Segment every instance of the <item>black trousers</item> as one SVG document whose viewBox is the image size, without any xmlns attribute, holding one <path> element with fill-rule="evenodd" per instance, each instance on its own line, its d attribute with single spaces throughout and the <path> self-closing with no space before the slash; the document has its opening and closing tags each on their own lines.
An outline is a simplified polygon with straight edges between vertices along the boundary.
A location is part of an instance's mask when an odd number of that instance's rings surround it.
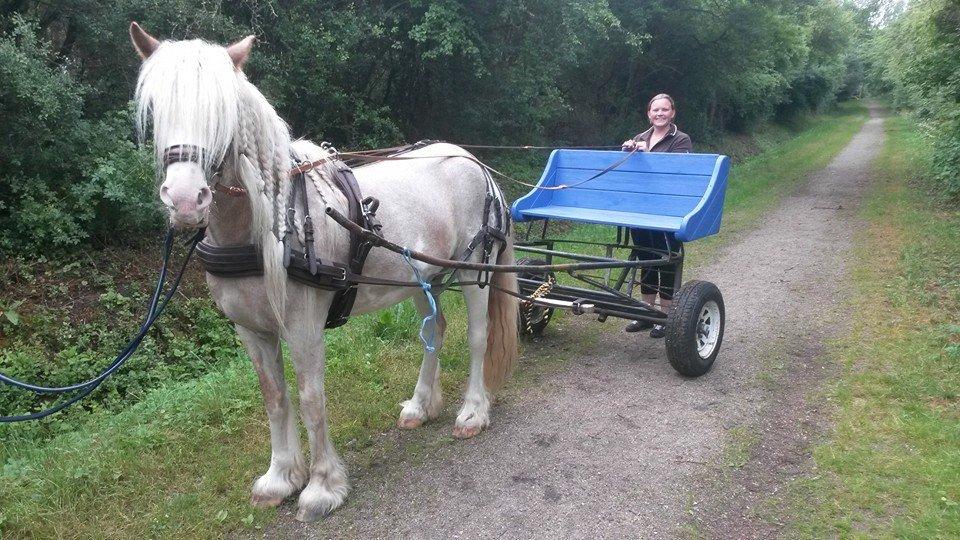
<svg viewBox="0 0 960 540">
<path fill-rule="evenodd" d="M 658 294 L 663 300 L 671 300 L 674 294 L 674 288 L 678 264 L 674 263 L 667 265 L 641 269 L 641 284 L 640 289 L 642 294 Z M 649 248 L 674 252 L 682 250 L 683 246 L 682 242 L 675 239 L 672 234 L 644 229 L 630 229 L 631 238 L 635 246 L 642 248 Z M 656 260 L 661 256 L 641 249 L 632 251 L 637 260 Z"/>
</svg>

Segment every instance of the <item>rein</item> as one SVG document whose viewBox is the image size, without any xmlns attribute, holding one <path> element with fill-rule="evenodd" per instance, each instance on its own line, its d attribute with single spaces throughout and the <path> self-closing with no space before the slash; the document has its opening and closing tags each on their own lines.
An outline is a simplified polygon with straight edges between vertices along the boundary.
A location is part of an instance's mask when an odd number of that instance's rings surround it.
<svg viewBox="0 0 960 540">
<path fill-rule="evenodd" d="M 574 188 L 589 182 L 619 167 L 638 151 L 636 148 L 629 152 L 621 159 L 592 176 L 573 184 L 560 184 L 556 186 L 541 186 L 520 180 L 495 169 L 474 156 L 456 155 L 409 156 L 395 155 L 389 155 L 395 152 L 403 151 L 424 143 L 431 143 L 440 141 L 421 141 L 412 145 L 353 152 L 339 152 L 335 151 L 333 155 L 309 162 L 301 163 L 291 169 L 288 174 L 292 178 L 315 169 L 321 165 L 340 159 L 341 156 L 365 162 L 396 161 L 405 160 L 447 158 L 463 158 L 472 161 L 491 173 L 514 183 L 535 189 L 552 191 Z M 463 148 L 490 149 L 519 149 L 523 150 L 554 149 L 556 147 L 533 146 L 457 145 Z M 233 186 L 220 186 L 233 196 L 239 196 L 247 193 L 245 188 Z M 597 146 L 576 146 L 569 148 L 592 149 L 618 149 L 621 147 Z"/>
<path fill-rule="evenodd" d="M 165 237 L 161 268 L 157 282 L 149 303 L 146 316 L 137 333 L 117 356 L 112 363 L 91 379 L 67 386 L 57 387 L 47 387 L 24 382 L 0 373 L 0 382 L 16 388 L 40 394 L 58 395 L 74 392 L 79 392 L 66 401 L 37 412 L 18 415 L 0 416 L 0 423 L 10 423 L 41 419 L 66 408 L 93 392 L 104 380 L 120 368 L 136 351 L 152 326 L 162 313 L 175 293 L 183 277 L 187 264 L 202 236 L 202 229 L 188 241 L 189 251 L 180 267 L 176 277 L 172 283 L 168 292 L 163 293 L 168 271 L 168 266 L 174 242 L 175 231 L 171 228 Z"/>
<path fill-rule="evenodd" d="M 625 261 L 605 261 L 540 265 L 503 265 L 447 259 L 432 256 L 419 251 L 408 249 L 393 243 L 370 231 L 361 227 L 344 216 L 334 208 L 327 207 L 325 213 L 347 230 L 361 236 L 374 245 L 428 264 L 450 270 L 469 270 L 483 272 L 517 273 L 528 272 L 567 271 L 641 267 L 649 264 L 649 260 Z M 418 282 L 411 282 L 410 286 L 419 286 Z M 674 254 L 670 253 L 667 257 L 672 258 Z"/>
<path fill-rule="evenodd" d="M 497 170 L 473 156 L 453 155 L 409 156 L 387 156 L 371 155 L 360 152 L 346 152 L 341 154 L 363 161 L 376 162 L 380 161 L 407 160 L 431 158 L 464 158 L 474 162 L 490 172 L 511 182 L 535 189 L 548 191 L 570 189 L 587 183 L 615 169 L 627 161 L 638 149 L 634 148 L 621 159 L 588 178 L 572 184 L 561 184 L 554 186 L 542 186 L 522 181 Z M 484 147 L 488 148 L 523 148 L 521 147 Z"/>
</svg>

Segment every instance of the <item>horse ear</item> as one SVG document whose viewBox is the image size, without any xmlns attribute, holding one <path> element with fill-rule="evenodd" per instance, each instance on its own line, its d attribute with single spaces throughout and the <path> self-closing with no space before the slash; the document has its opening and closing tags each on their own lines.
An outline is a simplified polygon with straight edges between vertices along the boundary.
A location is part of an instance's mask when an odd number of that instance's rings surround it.
<svg viewBox="0 0 960 540">
<path fill-rule="evenodd" d="M 129 30 L 132 43 L 135 49 L 142 59 L 145 60 L 158 48 L 160 42 L 141 28 L 137 22 L 131 22 Z"/>
<path fill-rule="evenodd" d="M 254 35 L 250 35 L 232 44 L 227 47 L 227 51 L 237 70 L 242 70 L 252 48 L 255 37 Z"/>
</svg>

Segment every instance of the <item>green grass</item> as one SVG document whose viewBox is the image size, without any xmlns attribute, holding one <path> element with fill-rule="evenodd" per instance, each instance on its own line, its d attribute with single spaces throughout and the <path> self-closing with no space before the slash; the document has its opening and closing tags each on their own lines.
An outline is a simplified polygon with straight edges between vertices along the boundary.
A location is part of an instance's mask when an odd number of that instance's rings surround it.
<svg viewBox="0 0 960 540">
<path fill-rule="evenodd" d="M 254 525 L 272 517 L 273 512 L 255 512 L 248 507 L 249 487 L 269 462 L 269 441 L 256 378 L 245 357 L 194 381 L 157 389 L 140 403 L 116 415 L 104 414 L 87 422 L 82 431 L 71 432 L 37 448 L 18 443 L 15 431 L 4 438 L 8 458 L 0 477 L 0 524 L 5 532 L 19 536 L 206 536 L 211 531 Z M 332 437 L 341 451 L 367 447 L 372 436 L 392 426 L 398 411 L 396 404 L 408 397 L 416 380 L 422 350 L 416 336 L 420 320 L 409 302 L 379 313 L 356 318 L 343 329 L 329 333 L 326 383 Z M 466 375 L 465 315 L 461 299 L 452 295 L 443 299 L 450 327 L 441 357 L 446 398 L 451 401 Z"/>
<path fill-rule="evenodd" d="M 750 427 L 745 425 L 741 425 L 729 429 L 727 433 L 728 438 L 721 457 L 720 462 L 723 467 L 731 469 L 739 469 L 745 466 L 749 461 L 755 449 L 760 441 L 760 436 Z"/>
<path fill-rule="evenodd" d="M 221 351 L 210 372 L 187 381 L 162 383 L 122 410 L 96 408 L 79 416 L 62 433 L 45 431 L 41 438 L 26 425 L 1 432 L 0 455 L 5 459 L 0 475 L 0 532 L 5 537 L 205 537 L 260 527 L 276 515 L 275 511 L 255 511 L 248 506 L 249 488 L 269 462 L 269 436 L 255 377 L 237 343 L 227 352 L 221 335 L 210 343 Z M 397 404 L 412 393 L 422 352 L 416 333 L 420 321 L 408 303 L 396 308 L 355 319 L 341 329 L 328 333 L 327 395 L 332 438 L 340 452 L 367 451 L 374 436 L 392 428 L 399 410 Z M 785 130 L 770 135 L 764 152 L 734 166 L 727 199 L 723 237 L 729 238 L 750 226 L 809 172 L 827 163 L 859 128 L 864 118 L 862 108 L 848 107 L 837 113 L 810 120 L 796 136 L 784 141 Z M 468 364 L 462 299 L 448 294 L 443 301 L 450 327 L 441 357 L 446 403 L 457 403 Z M 529 347 L 541 364 L 521 369 L 508 393 L 534 381 L 545 360 L 559 361 L 590 346 L 595 336 L 579 329 L 575 340 L 564 334 L 563 316 L 551 323 L 543 348 Z M 690 245 L 696 258 L 717 247 L 702 248 L 703 241 Z M 192 314 L 205 316 L 214 309 L 209 302 Z M 591 228 L 576 228 L 573 233 L 590 238 Z"/>
<path fill-rule="evenodd" d="M 862 212 L 872 225 L 861 236 L 856 253 L 852 332 L 833 347 L 843 374 L 830 393 L 836 405 L 836 426 L 827 443 L 815 449 L 817 476 L 796 485 L 795 534 L 805 537 L 906 538 L 960 538 L 960 308 L 960 212 L 937 207 L 930 187 L 921 177 L 927 169 L 926 145 L 908 119 L 890 118 L 886 124 L 888 139 L 876 166 L 877 184 Z"/>
</svg>

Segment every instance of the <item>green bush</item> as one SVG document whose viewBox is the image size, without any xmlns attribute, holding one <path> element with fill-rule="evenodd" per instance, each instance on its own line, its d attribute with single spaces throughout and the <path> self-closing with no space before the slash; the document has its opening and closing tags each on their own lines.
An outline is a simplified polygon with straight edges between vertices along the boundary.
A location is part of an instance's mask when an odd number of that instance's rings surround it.
<svg viewBox="0 0 960 540">
<path fill-rule="evenodd" d="M 914 110 L 933 149 L 932 166 L 940 194 L 945 200 L 960 201 L 960 76 L 960 5 L 951 0 L 919 0 L 910 5 L 907 11 L 878 35 L 873 44 L 871 84 L 873 89 L 889 94 L 896 105 Z"/>
<path fill-rule="evenodd" d="M 160 217 L 151 188 L 154 182 L 148 159 L 129 140 L 130 118 L 123 110 L 92 120 L 84 116 L 84 103 L 91 98 L 89 88 L 75 81 L 67 71 L 53 64 L 54 58 L 45 44 L 37 38 L 38 26 L 15 16 L 13 29 L 0 37 L 0 123 L 5 129 L 0 144 L 0 253 L 34 253 L 73 246 L 92 238 L 103 241 L 109 238 L 128 241 L 144 230 L 156 228 Z"/>
<path fill-rule="evenodd" d="M 76 428 L 77 419 L 86 418 L 90 411 L 104 410 L 117 411 L 139 401 L 150 391 L 171 382 L 190 380 L 244 356 L 232 327 L 206 298 L 177 298 L 151 330 L 134 356 L 119 370 L 105 381 L 91 396 L 73 408 L 42 421 L 18 425 L 10 433 L 39 440 Z M 71 316 L 72 304 L 57 308 L 34 308 L 28 316 L 23 316 L 16 329 L 5 329 L 6 341 L 0 353 L 0 372 L 29 382 L 52 386 L 70 385 L 91 378 L 108 365 L 136 332 L 148 300 L 148 291 L 135 288 L 122 294 L 110 284 L 89 309 L 97 314 L 91 321 L 76 323 Z M 54 404 L 56 398 L 37 395 L 0 385 L 0 410 L 5 414 L 29 412 Z M 77 266 L 65 272 L 55 273 L 66 279 L 72 276 L 109 283 L 109 276 L 82 274 Z M 8 426 L 0 425 L 0 439 L 8 432 Z M 68 293 L 64 291 L 49 291 L 62 296 Z"/>
</svg>

